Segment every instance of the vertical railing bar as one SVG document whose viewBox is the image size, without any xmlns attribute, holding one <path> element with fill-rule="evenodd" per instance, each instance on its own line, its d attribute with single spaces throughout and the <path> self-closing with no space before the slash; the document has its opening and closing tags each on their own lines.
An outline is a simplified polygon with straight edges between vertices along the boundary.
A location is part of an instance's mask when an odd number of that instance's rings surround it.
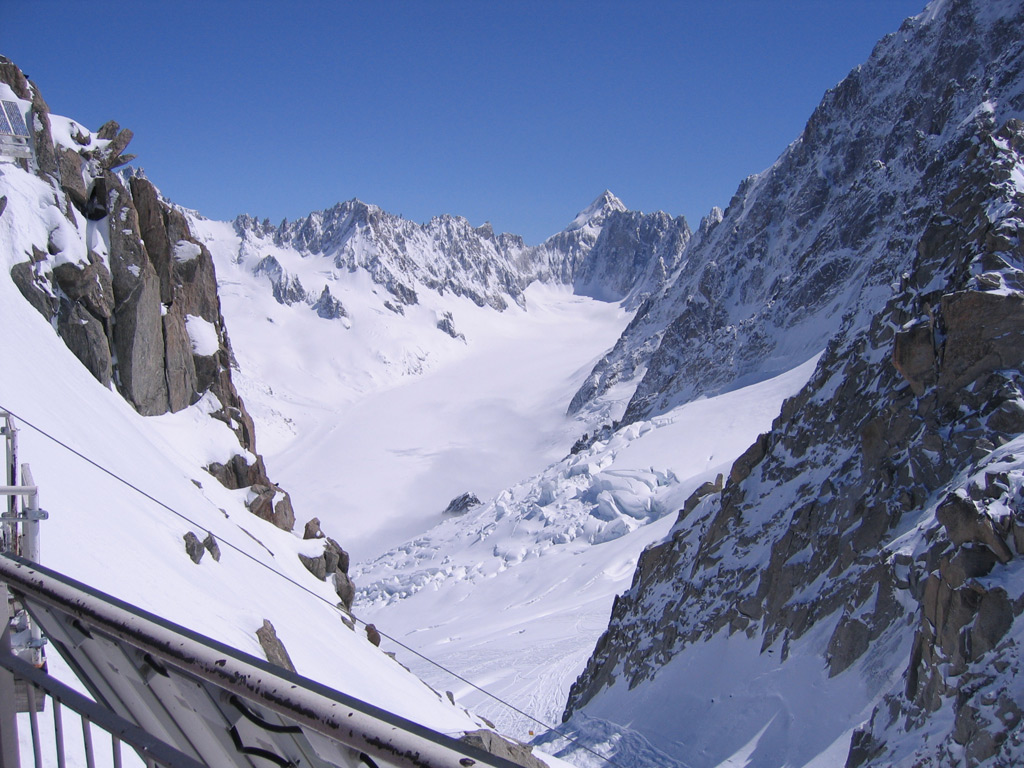
<svg viewBox="0 0 1024 768">
<path fill-rule="evenodd" d="M 43 768 L 42 761 L 40 735 L 36 703 L 36 690 L 34 685 L 26 682 L 27 699 L 31 731 L 33 750 L 35 768 Z"/>
<path fill-rule="evenodd" d="M 55 698 L 52 699 L 55 736 L 55 743 L 57 755 L 57 768 L 66 768 L 65 748 L 61 706 L 60 702 Z"/>
<path fill-rule="evenodd" d="M 113 755 L 113 768 L 122 768 L 121 742 L 117 737 L 112 734 L 111 736 Z"/>
<path fill-rule="evenodd" d="M 20 754 L 17 711 L 15 704 L 15 678 L 13 673 L 4 668 L 0 673 L 0 768 L 20 768 Z M 7 656 L 12 655 L 11 640 L 9 593 L 6 582 L 0 582 L 0 654 Z"/>
<path fill-rule="evenodd" d="M 82 716 L 83 739 L 85 748 L 86 760 L 87 768 L 95 768 L 95 763 L 93 751 L 93 747 L 90 721 L 88 717 Z"/>
</svg>

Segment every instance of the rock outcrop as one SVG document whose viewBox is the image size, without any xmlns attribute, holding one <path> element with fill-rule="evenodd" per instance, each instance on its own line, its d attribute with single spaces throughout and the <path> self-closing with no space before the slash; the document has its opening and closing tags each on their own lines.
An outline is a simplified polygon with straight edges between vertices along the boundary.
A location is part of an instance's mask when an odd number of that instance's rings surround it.
<svg viewBox="0 0 1024 768">
<path fill-rule="evenodd" d="M 754 360 L 789 343 L 773 332 L 842 310 L 811 380 L 734 466 L 722 490 L 686 504 L 668 538 L 642 554 L 630 590 L 616 600 L 609 627 L 571 693 L 566 718 L 581 710 L 590 717 L 663 718 L 666 701 L 687 701 L 706 678 L 701 659 L 729 659 L 763 669 L 761 704 L 735 703 L 720 689 L 686 712 L 673 734 L 676 757 L 714 765 L 744 746 L 751 765 L 802 764 L 831 746 L 851 724 L 867 719 L 850 741 L 846 766 L 1018 764 L 1024 757 L 1020 734 L 1024 701 L 1018 680 L 1024 636 L 1024 344 L 1024 122 L 1024 11 L 1018 3 L 940 2 L 878 45 L 871 61 L 827 95 L 802 137 L 768 172 L 745 183 L 704 247 L 693 302 L 666 325 L 660 348 L 631 407 L 633 415 L 724 385 L 723 361 L 743 373 Z M 902 120 L 847 132 L 859 112 L 876 119 L 899 105 Z M 801 169 L 809 151 L 829 178 L 819 191 Z M 831 726 L 800 732 L 817 708 L 832 713 Z M 898 212 L 897 223 L 863 197 L 864 188 Z M 776 326 L 775 308 L 792 300 L 792 319 Z M 784 236 L 789 229 L 815 233 L 812 241 Z M 734 284 L 728 276 L 748 270 L 763 271 Z M 855 172 L 876 167 L 889 181 Z M 772 291 L 757 288 L 773 269 Z M 779 268 L 787 252 L 806 259 L 798 260 Z M 844 284 L 839 274 L 863 276 Z"/>
<path fill-rule="evenodd" d="M 48 108 L 36 89 L 8 59 L 0 59 L 0 78 L 21 98 L 32 103 L 37 175 L 54 188 L 56 203 L 67 224 L 87 236 L 79 240 L 93 244 L 79 253 L 68 247 L 57 229 L 11 270 L 12 278 L 26 299 L 52 324 L 73 353 L 103 386 L 115 387 L 141 415 L 176 412 L 205 400 L 210 415 L 228 425 L 238 437 L 239 452 L 208 468 L 228 488 L 252 487 L 250 510 L 289 531 L 295 521 L 288 495 L 270 480 L 256 451 L 254 425 L 231 379 L 233 356 L 221 311 L 213 262 L 207 248 L 194 237 L 184 214 L 161 198 L 155 187 L 142 174 L 114 171 L 132 158 L 124 153 L 134 134 L 111 120 L 94 133 L 82 129 L 72 132 L 72 146 L 54 144 Z"/>
<path fill-rule="evenodd" d="M 677 269 L 643 307 L 617 344 L 595 367 L 569 408 L 574 414 L 618 382 L 638 382 L 623 423 L 651 418 L 695 397 L 718 394 L 777 374 L 817 355 L 850 315 L 863 324 L 889 293 L 891 283 L 909 268 L 914 246 L 927 225 L 937 201 L 938 179 L 947 161 L 945 146 L 960 124 L 988 100 L 1006 120 L 1019 108 L 1019 96 L 1010 92 L 1020 69 L 1008 25 L 992 24 L 971 5 L 955 2 L 941 14 L 957 17 L 962 26 L 958 32 L 942 25 L 913 22 L 879 43 L 871 58 L 825 95 L 801 134 L 768 170 L 742 181 L 724 213 L 713 211 L 684 250 Z"/>
<path fill-rule="evenodd" d="M 321 529 L 319 518 L 313 518 L 305 525 L 303 539 L 323 540 L 324 545 L 322 553 L 314 557 L 300 554 L 299 558 L 303 565 L 315 576 L 322 581 L 331 580 L 345 610 L 351 609 L 355 594 L 355 587 L 349 575 L 350 556 L 335 540 L 325 535 Z"/>
</svg>

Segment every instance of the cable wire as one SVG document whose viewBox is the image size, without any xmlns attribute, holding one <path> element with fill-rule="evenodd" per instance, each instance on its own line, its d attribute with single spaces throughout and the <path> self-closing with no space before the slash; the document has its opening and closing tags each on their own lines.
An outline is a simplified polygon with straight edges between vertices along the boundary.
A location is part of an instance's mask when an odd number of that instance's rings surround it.
<svg viewBox="0 0 1024 768">
<path fill-rule="evenodd" d="M 622 768 L 619 764 L 582 743 L 557 731 L 557 726 L 552 726 L 499 697 L 381 630 L 374 625 L 380 635 L 402 649 L 428 663 L 512 711 L 565 739 L 575 746 L 582 749 L 616 768 Z M 175 516 L 210 535 L 214 535 L 211 530 L 135 485 L 21 416 L 0 404 L 0 410 L 7 413 L 40 435 L 66 450 L 93 467 Z M 324 597 L 224 538 L 214 536 L 219 542 L 335 610 L 344 613 L 354 622 L 367 626 L 369 624 L 358 617 L 350 610 Z"/>
</svg>

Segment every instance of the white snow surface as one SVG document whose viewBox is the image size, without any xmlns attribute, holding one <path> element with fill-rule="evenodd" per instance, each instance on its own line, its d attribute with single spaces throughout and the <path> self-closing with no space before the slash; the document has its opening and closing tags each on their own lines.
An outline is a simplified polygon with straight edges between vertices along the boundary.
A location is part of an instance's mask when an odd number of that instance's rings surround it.
<svg viewBox="0 0 1024 768">
<path fill-rule="evenodd" d="M 424 654 L 545 723 L 558 723 L 567 693 L 606 624 L 614 596 L 627 588 L 641 550 L 666 535 L 678 510 L 697 486 L 729 470 L 732 462 L 777 415 L 783 399 L 799 390 L 813 369 L 816 357 L 789 373 L 742 390 L 684 405 L 658 418 L 610 433 L 574 456 L 569 450 L 577 438 L 620 416 L 631 391 L 614 391 L 588 420 L 565 417 L 565 406 L 596 359 L 613 343 L 631 316 L 618 305 L 572 295 L 566 287 L 535 283 L 525 290 L 525 305 L 499 311 L 417 286 L 419 303 L 398 314 L 381 308 L 383 290 L 360 271 L 337 270 L 331 261 L 263 241 L 254 254 L 228 224 L 193 218 L 192 228 L 210 250 L 217 266 L 223 310 L 240 369 L 234 378 L 258 427 L 259 445 L 273 479 L 291 492 L 301 522 L 312 516 L 353 555 L 357 614 L 397 641 Z M 526 739 L 543 728 L 385 638 L 383 646 L 439 690 L 446 690 L 514 736 Z M 265 277 L 251 268 L 269 255 L 313 295 L 327 285 L 349 312 L 350 325 L 322 321 L 301 302 L 290 306 L 275 302 Z M 459 518 L 442 514 L 450 500 L 469 491 L 483 502 Z M 464 342 L 436 329 L 436 318 L 450 312 Z"/>
<path fill-rule="evenodd" d="M 219 340 L 216 328 L 213 324 L 200 317 L 188 314 L 185 319 L 186 329 L 190 339 L 193 353 L 200 356 L 211 356 L 216 354 L 219 348 Z"/>
<path fill-rule="evenodd" d="M 331 587 L 308 574 L 297 558 L 312 545 L 253 516 L 243 506 L 245 491 L 227 491 L 200 468 L 216 453 L 222 461 L 241 450 L 227 426 L 205 416 L 206 399 L 183 412 L 143 419 L 117 394 L 101 386 L 75 358 L 41 315 L 31 308 L 8 277 L 12 264 L 27 260 L 33 245 L 44 248 L 51 234 L 60 232 L 64 259 L 83 261 L 92 229 L 78 216 L 75 225 L 56 212 L 53 188 L 12 164 L 0 162 L 0 193 L 9 200 L 0 222 L 0 324 L 4 329 L 5 366 L 0 367 L 0 406 L 17 414 L 21 461 L 29 463 L 41 492 L 41 506 L 50 513 L 42 531 L 42 563 L 110 594 L 263 659 L 255 633 L 265 618 L 273 622 L 299 673 L 444 733 L 455 734 L 480 727 L 479 721 L 441 697 L 370 644 L 361 631 L 348 630 L 333 606 L 337 599 Z M 190 518 L 191 522 L 176 517 L 41 435 L 31 423 Z M 208 557 L 195 566 L 184 551 L 183 536 L 191 530 L 202 538 L 208 530 L 221 542 L 221 562 Z M 314 595 L 287 584 L 281 574 L 298 582 Z"/>
<path fill-rule="evenodd" d="M 271 255 L 315 294 L 326 284 L 348 310 L 350 323 L 325 322 L 300 303 L 289 307 L 274 300 L 262 276 L 253 274 L 238 257 L 239 239 L 229 224 L 194 219 L 193 225 L 215 258 L 225 317 L 240 370 L 234 375 L 237 386 L 257 424 L 258 444 L 276 481 L 289 490 L 301 515 L 320 517 L 326 531 L 334 530 L 358 559 L 374 556 L 439 522 L 449 500 L 468 490 L 483 499 L 561 459 L 587 425 L 563 416 L 566 403 L 594 362 L 615 340 L 631 316 L 618 306 L 572 295 L 566 287 L 535 284 L 526 290 L 527 308 L 512 305 L 501 313 L 455 296 L 419 290 L 420 302 L 400 315 L 381 307 L 381 289 L 362 271 L 335 270 L 329 261 L 277 247 Z M 437 329 L 437 318 L 450 312 L 464 342 Z"/>
<path fill-rule="evenodd" d="M 390 634 L 433 659 L 461 671 L 469 679 L 547 723 L 558 723 L 569 690 L 605 627 L 614 596 L 628 588 L 639 554 L 646 546 L 664 538 L 687 497 L 702 483 L 728 471 L 732 462 L 777 415 L 783 399 L 799 390 L 814 368 L 815 359 L 787 374 L 720 397 L 693 402 L 653 421 L 634 424 L 578 454 L 566 458 L 461 517 L 449 519 L 423 535 L 358 568 L 355 577 L 361 591 L 356 605 L 361 616 L 389 629 Z M 513 735 L 524 738 L 539 727 L 462 684 L 450 683 L 460 699 Z M 428 664 L 395 648 L 403 662 L 435 686 L 446 686 L 445 677 Z"/>
</svg>

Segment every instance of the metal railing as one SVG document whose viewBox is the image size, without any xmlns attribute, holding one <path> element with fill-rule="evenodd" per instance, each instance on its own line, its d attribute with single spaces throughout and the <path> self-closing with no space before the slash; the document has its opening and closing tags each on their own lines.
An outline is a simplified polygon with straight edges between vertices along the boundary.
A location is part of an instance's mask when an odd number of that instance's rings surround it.
<svg viewBox="0 0 1024 768">
<path fill-rule="evenodd" d="M 14 690 L 16 680 L 26 683 L 34 768 L 50 765 L 65 768 L 67 763 L 63 711 L 65 707 L 76 713 L 81 721 L 82 739 L 87 768 L 94 768 L 96 760 L 92 730 L 94 725 L 109 734 L 111 741 L 111 757 L 114 768 L 122 767 L 122 743 L 132 747 L 149 768 L 203 768 L 202 764 L 72 689 L 12 653 L 9 628 L 0 635 L 0 767 L 5 768 L 21 768 Z M 54 749 L 44 757 L 39 712 L 44 711 L 43 700 L 50 700 L 54 732 Z M 4 627 L 9 627 L 9 597 L 6 584 L 0 583 L 0 621 Z"/>
</svg>

